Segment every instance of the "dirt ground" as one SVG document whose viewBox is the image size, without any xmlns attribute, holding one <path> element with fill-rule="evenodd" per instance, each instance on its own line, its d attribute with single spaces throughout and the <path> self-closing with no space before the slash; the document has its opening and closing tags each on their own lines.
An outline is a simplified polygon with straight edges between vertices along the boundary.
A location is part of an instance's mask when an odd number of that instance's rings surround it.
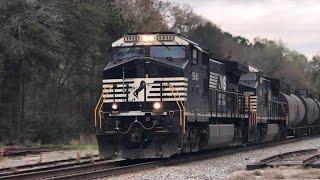
<svg viewBox="0 0 320 180">
<path fill-rule="evenodd" d="M 62 151 L 57 151 L 47 152 L 39 154 L 22 156 L 10 157 L 6 157 L 0 158 L 0 168 L 12 167 L 17 166 L 29 164 L 36 164 L 41 162 L 45 162 L 58 160 L 76 158 L 77 156 L 77 150 L 64 150 Z M 85 156 L 89 156 L 98 154 L 98 151 L 93 149 L 88 149 L 86 150 L 79 150 L 80 155 L 81 157 Z"/>
<path fill-rule="evenodd" d="M 291 167 L 281 167 L 277 168 L 269 168 L 250 171 L 242 170 L 235 171 L 228 176 L 227 179 L 230 180 L 250 180 L 279 179 L 320 179 L 320 169 L 309 168 Z"/>
</svg>

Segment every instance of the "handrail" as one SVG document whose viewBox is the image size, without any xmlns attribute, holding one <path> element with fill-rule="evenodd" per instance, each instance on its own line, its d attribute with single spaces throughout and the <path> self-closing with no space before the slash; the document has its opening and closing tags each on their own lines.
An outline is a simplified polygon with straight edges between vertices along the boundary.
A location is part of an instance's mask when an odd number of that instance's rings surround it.
<svg viewBox="0 0 320 180">
<path fill-rule="evenodd" d="M 287 104 L 287 103 L 279 101 L 269 100 L 268 101 L 268 102 L 273 103 L 283 104 Z"/>
<path fill-rule="evenodd" d="M 104 93 L 103 90 L 99 99 L 95 108 L 94 116 L 95 122 L 95 127 L 97 127 L 97 113 L 99 116 L 99 124 L 101 130 L 102 127 L 102 123 L 101 112 L 102 112 L 101 110 L 103 106 L 103 97 Z M 113 87 L 112 86 L 108 88 L 105 94 L 107 95 L 109 92 Z M 99 112 L 98 110 L 99 108 Z"/>
<path fill-rule="evenodd" d="M 100 107 L 99 110 L 98 114 L 99 112 L 98 116 L 99 115 L 100 129 L 102 129 L 102 122 L 101 113 L 102 111 L 101 110 L 103 106 L 103 99 Z"/>
<path fill-rule="evenodd" d="M 181 118 L 182 120 L 181 115 L 182 109 L 180 104 L 178 100 L 177 99 L 176 94 L 174 92 L 173 86 L 169 83 L 167 83 L 170 88 L 174 98 L 178 106 L 180 113 L 180 127 L 182 124 Z"/>
<path fill-rule="evenodd" d="M 185 134 L 185 130 L 186 132 L 185 127 L 186 129 L 185 124 L 185 117 L 184 113 L 185 111 L 185 107 L 181 99 L 181 97 L 178 90 L 173 86 L 169 83 L 167 83 L 171 90 L 175 100 L 179 108 L 180 112 L 180 126 L 182 125 L 183 134 Z M 177 100 L 176 95 L 177 93 L 179 100 Z M 173 90 L 177 91 L 176 92 L 176 94 L 175 94 Z M 180 102 L 181 104 L 178 103 Z"/>
<path fill-rule="evenodd" d="M 178 90 L 173 86 L 169 83 L 168 82 L 169 86 L 171 86 L 173 90 L 175 90 L 177 94 L 179 99 L 181 99 L 181 97 Z M 183 109 L 185 110 L 185 107 L 181 100 L 178 102 L 180 102 Z"/>
<path fill-rule="evenodd" d="M 99 106 L 103 96 L 103 92 L 102 92 L 100 97 L 95 108 L 94 113 L 95 127 L 97 126 L 97 110 Z"/>
</svg>

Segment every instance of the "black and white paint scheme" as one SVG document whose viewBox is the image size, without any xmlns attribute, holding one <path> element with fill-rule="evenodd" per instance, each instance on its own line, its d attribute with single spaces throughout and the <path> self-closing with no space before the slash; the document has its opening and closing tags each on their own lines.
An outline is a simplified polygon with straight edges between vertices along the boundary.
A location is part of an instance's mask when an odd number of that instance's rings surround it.
<svg viewBox="0 0 320 180">
<path fill-rule="evenodd" d="M 300 90 L 291 89 L 289 85 L 278 79 L 266 76 L 263 72 L 249 65 L 239 63 L 230 59 L 226 60 L 211 59 L 209 53 L 197 43 L 177 34 L 165 32 L 158 32 L 154 33 L 135 33 L 126 35 L 116 41 L 112 44 L 111 55 L 108 63 L 103 71 L 102 94 L 95 112 L 95 122 L 100 154 L 107 158 L 117 157 L 128 159 L 153 158 L 168 158 L 175 154 L 192 152 L 227 146 L 237 146 L 284 139 L 288 136 L 302 136 L 319 133 L 319 113 L 320 105 L 318 96 L 307 90 Z"/>
</svg>

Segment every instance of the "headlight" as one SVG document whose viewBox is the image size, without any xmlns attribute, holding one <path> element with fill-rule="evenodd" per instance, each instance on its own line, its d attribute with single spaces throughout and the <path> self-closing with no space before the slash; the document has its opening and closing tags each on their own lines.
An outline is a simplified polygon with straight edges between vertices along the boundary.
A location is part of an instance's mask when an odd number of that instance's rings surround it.
<svg viewBox="0 0 320 180">
<path fill-rule="evenodd" d="M 156 110 L 160 110 L 161 108 L 161 103 L 160 102 L 156 102 L 153 104 L 153 108 Z"/>
<path fill-rule="evenodd" d="M 142 41 L 145 43 L 149 43 L 154 42 L 155 38 L 154 40 L 154 36 L 150 35 L 143 35 L 142 37 Z"/>
<path fill-rule="evenodd" d="M 115 110 L 119 109 L 118 108 L 118 105 L 115 103 L 112 104 L 112 109 Z"/>
</svg>

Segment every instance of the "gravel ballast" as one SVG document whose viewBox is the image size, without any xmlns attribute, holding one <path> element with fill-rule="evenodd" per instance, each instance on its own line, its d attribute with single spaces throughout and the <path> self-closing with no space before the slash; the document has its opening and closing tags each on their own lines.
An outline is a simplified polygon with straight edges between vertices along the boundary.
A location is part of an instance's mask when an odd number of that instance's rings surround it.
<svg viewBox="0 0 320 180">
<path fill-rule="evenodd" d="M 230 175 L 229 175 L 227 179 L 232 180 L 255 180 L 276 179 L 320 179 L 320 169 L 312 168 L 291 167 L 279 167 L 277 168 L 270 168 L 260 169 L 252 171 L 246 171 L 242 170 L 234 172 Z"/>
<path fill-rule="evenodd" d="M 246 168 L 245 164 L 250 164 L 267 157 L 281 153 L 304 149 L 315 148 L 320 148 L 320 138 L 314 138 L 293 143 L 279 145 L 260 149 L 243 152 L 235 153 L 236 154 L 222 156 L 200 161 L 181 164 L 179 165 L 163 167 L 160 167 L 156 169 L 145 170 L 140 172 L 125 174 L 113 177 L 108 177 L 108 179 L 134 179 L 139 180 L 143 179 L 148 180 L 155 179 L 159 180 L 178 179 L 235 179 L 229 175 L 236 171 L 243 170 Z"/>
</svg>

